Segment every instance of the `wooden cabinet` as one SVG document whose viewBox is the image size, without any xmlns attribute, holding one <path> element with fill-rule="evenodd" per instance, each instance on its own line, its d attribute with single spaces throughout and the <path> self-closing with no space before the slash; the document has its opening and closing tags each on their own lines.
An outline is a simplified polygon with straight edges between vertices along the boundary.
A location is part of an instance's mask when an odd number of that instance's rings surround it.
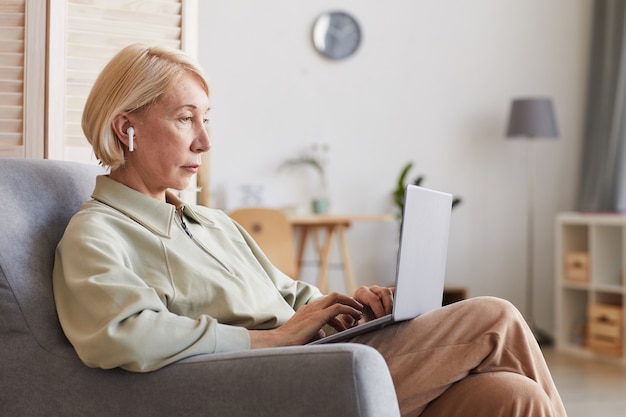
<svg viewBox="0 0 626 417">
<path fill-rule="evenodd" d="M 582 354 L 605 358 L 626 364 L 626 353 L 624 349 L 624 331 L 626 296 L 626 284 L 623 273 L 626 269 L 626 215 L 614 214 L 596 214 L 562 213 L 557 217 L 556 228 L 556 302 L 555 307 L 557 348 Z"/>
</svg>

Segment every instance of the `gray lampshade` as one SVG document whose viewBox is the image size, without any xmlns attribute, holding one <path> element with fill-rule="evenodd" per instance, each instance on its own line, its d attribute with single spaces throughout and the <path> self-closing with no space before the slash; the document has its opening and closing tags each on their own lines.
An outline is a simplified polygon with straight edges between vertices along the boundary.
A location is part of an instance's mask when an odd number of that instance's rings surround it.
<svg viewBox="0 0 626 417">
<path fill-rule="evenodd" d="M 559 135 L 554 111 L 551 98 L 525 98 L 523 99 L 516 99 L 512 101 L 507 132 L 507 137 L 516 138 L 533 138 L 537 137 L 550 138 L 555 138 Z"/>
</svg>

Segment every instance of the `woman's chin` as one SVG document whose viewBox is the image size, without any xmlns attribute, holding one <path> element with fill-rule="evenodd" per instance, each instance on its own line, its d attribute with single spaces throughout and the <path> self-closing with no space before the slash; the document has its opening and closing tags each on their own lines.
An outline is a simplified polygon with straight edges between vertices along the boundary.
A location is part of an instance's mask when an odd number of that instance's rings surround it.
<svg viewBox="0 0 626 417">
<path fill-rule="evenodd" d="M 185 179 L 181 179 L 177 181 L 169 187 L 170 189 L 181 192 L 186 191 L 190 191 L 189 186 L 191 182 L 191 175 L 190 177 Z"/>
</svg>

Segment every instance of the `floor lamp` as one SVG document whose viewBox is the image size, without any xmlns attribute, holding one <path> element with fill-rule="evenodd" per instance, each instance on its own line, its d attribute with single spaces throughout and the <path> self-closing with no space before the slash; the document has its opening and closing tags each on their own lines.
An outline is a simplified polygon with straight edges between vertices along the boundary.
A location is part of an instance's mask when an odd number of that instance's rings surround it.
<svg viewBox="0 0 626 417">
<path fill-rule="evenodd" d="M 551 98 L 524 98 L 512 100 L 507 131 L 507 138 L 525 139 L 527 143 L 527 184 L 528 188 L 527 203 L 527 255 L 526 278 L 526 319 L 539 343 L 544 345 L 551 344 L 552 340 L 548 334 L 537 328 L 534 315 L 534 189 L 534 143 L 536 138 L 555 138 L 559 135 Z"/>
</svg>

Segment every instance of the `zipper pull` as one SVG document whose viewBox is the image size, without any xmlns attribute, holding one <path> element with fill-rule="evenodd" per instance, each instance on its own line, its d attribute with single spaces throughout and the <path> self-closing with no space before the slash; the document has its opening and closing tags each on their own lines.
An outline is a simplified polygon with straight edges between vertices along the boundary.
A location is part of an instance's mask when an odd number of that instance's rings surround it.
<svg viewBox="0 0 626 417">
<path fill-rule="evenodd" d="M 178 212 L 181 222 L 182 227 L 185 232 L 189 237 L 193 239 L 193 236 L 191 232 L 185 223 L 183 213 L 184 205 L 181 205 L 176 211 Z"/>
</svg>

